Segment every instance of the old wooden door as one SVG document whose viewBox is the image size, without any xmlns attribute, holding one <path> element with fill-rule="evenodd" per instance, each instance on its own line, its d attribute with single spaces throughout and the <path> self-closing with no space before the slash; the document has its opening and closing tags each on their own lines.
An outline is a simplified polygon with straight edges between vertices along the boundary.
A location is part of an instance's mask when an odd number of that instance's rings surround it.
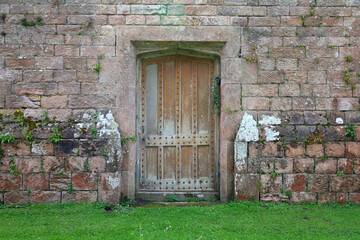
<svg viewBox="0 0 360 240">
<path fill-rule="evenodd" d="M 143 60 L 141 67 L 141 96 L 140 102 L 141 140 L 138 195 L 142 193 L 185 193 L 205 193 L 217 193 L 216 126 L 217 118 L 212 109 L 211 100 L 211 87 L 214 74 L 214 60 L 177 55 L 153 59 Z"/>
</svg>

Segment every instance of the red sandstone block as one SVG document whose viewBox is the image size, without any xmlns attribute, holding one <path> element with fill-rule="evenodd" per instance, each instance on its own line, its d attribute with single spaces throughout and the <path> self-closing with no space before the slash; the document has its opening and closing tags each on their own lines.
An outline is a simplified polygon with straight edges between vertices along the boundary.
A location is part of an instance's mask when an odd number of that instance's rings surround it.
<svg viewBox="0 0 360 240">
<path fill-rule="evenodd" d="M 71 96 L 69 103 L 70 108 L 78 108 L 82 109 L 87 108 L 110 108 L 114 106 L 115 104 L 115 99 L 113 99 L 107 96 L 88 95 L 86 96 Z"/>
<path fill-rule="evenodd" d="M 96 9 L 96 13 L 99 14 L 116 14 L 116 5 L 98 5 Z"/>
<path fill-rule="evenodd" d="M 336 194 L 332 193 L 322 193 L 318 195 L 318 203 L 321 204 L 334 203 L 336 199 Z"/>
<path fill-rule="evenodd" d="M 354 203 L 359 204 L 360 204 L 360 193 L 350 193 L 350 198 L 349 200 Z"/>
<path fill-rule="evenodd" d="M 34 58 L 23 58 L 11 57 L 7 57 L 6 60 L 6 67 L 10 68 L 19 69 L 32 69 L 34 66 L 35 62 Z"/>
<path fill-rule="evenodd" d="M 311 144 L 307 146 L 306 149 L 307 154 L 311 157 L 320 157 L 324 155 L 324 148 L 322 144 Z"/>
<path fill-rule="evenodd" d="M 8 173 L 1 173 L 0 176 L 0 191 L 19 190 L 21 189 L 21 175 L 15 174 L 17 175 L 12 175 Z"/>
<path fill-rule="evenodd" d="M 291 199 L 291 203 L 297 204 L 295 203 L 315 203 L 316 201 L 316 193 L 304 192 L 294 192 L 292 195 Z"/>
<path fill-rule="evenodd" d="M 302 158 L 300 159 L 295 159 L 294 166 L 294 172 L 297 173 L 313 173 L 314 169 L 314 160 L 309 158 Z"/>
<path fill-rule="evenodd" d="M 293 192 L 301 192 L 305 191 L 306 183 L 306 176 L 302 174 L 285 174 L 283 178 L 284 178 L 284 181 L 283 190 L 287 191 L 289 190 Z"/>
<path fill-rule="evenodd" d="M 19 204 L 24 205 L 22 204 L 27 204 L 29 200 L 29 197 L 27 191 L 12 191 L 10 192 L 6 192 L 4 196 L 4 204 L 8 205 L 9 204 Z"/>
<path fill-rule="evenodd" d="M 352 174 L 354 170 L 354 162 L 356 161 L 350 158 L 341 158 L 339 159 L 338 160 L 338 166 L 339 172 L 344 173 Z"/>
<path fill-rule="evenodd" d="M 298 143 L 296 144 L 287 144 L 286 147 L 286 157 L 304 157 L 304 145 L 302 143 Z"/>
<path fill-rule="evenodd" d="M 105 162 L 105 157 L 97 156 L 95 157 L 89 157 L 88 161 L 89 163 L 89 171 L 96 172 L 104 172 L 105 170 L 106 160 Z"/>
<path fill-rule="evenodd" d="M 258 82 L 261 83 L 281 83 L 283 78 L 283 75 L 278 71 L 260 71 L 258 77 Z"/>
<path fill-rule="evenodd" d="M 43 84 L 39 83 L 17 83 L 19 84 L 14 84 L 12 87 L 12 93 L 16 95 L 37 95 L 35 96 L 43 95 L 44 93 L 44 89 Z"/>
<path fill-rule="evenodd" d="M 71 174 L 69 173 L 64 173 L 60 174 L 50 174 L 50 190 L 65 190 L 65 191 L 69 189 L 69 185 L 71 184 Z"/>
<path fill-rule="evenodd" d="M 302 26 L 302 21 L 301 16 L 282 16 L 281 19 L 281 26 Z"/>
<path fill-rule="evenodd" d="M 59 86 L 59 94 L 71 95 L 75 95 L 80 94 L 80 83 L 59 83 L 58 88 Z"/>
<path fill-rule="evenodd" d="M 115 15 L 113 16 L 109 16 L 108 20 L 110 25 L 124 24 L 125 22 L 125 16 L 119 15 Z"/>
<path fill-rule="evenodd" d="M 126 18 L 126 24 L 131 25 L 141 25 L 145 24 L 145 16 L 143 15 L 127 15 Z"/>
<path fill-rule="evenodd" d="M 47 156 L 55 154 L 54 153 L 54 148 L 53 144 L 47 141 L 34 141 L 32 145 L 31 151 L 33 155 L 47 155 Z"/>
<path fill-rule="evenodd" d="M 130 5 L 117 5 L 117 13 L 118 15 L 121 14 L 125 15 L 130 14 Z"/>
<path fill-rule="evenodd" d="M 23 173 L 24 180 L 23 178 L 24 190 L 48 190 L 48 174 L 42 173 L 25 173 L 24 175 Z"/>
<path fill-rule="evenodd" d="M 59 8 L 59 13 L 66 15 L 82 14 L 84 15 L 89 14 L 87 15 L 95 14 L 96 5 L 90 4 L 71 4 L 67 5 L 60 5 Z"/>
<path fill-rule="evenodd" d="M 360 177 L 357 175 L 346 175 L 342 176 L 330 176 L 330 192 L 353 192 L 357 191 L 360 187 Z"/>
<path fill-rule="evenodd" d="M 348 201 L 348 194 L 346 193 L 337 193 L 336 196 L 336 202 L 340 204 L 346 204 Z"/>
<path fill-rule="evenodd" d="M 51 70 L 47 71 L 31 70 L 25 70 L 24 73 L 24 81 L 27 82 L 39 82 L 52 81 L 52 75 L 53 71 Z"/>
<path fill-rule="evenodd" d="M 265 27 L 269 27 L 280 26 L 280 18 L 278 17 L 250 17 L 249 20 L 249 26 L 258 27 L 258 26 Z"/>
<path fill-rule="evenodd" d="M 36 68 L 45 69 L 62 69 L 63 67 L 63 57 L 36 57 L 35 60 L 35 66 Z"/>
<path fill-rule="evenodd" d="M 315 99 L 311 98 L 293 98 L 293 110 L 315 110 Z"/>
<path fill-rule="evenodd" d="M 15 157 L 14 160 L 15 160 L 17 171 L 18 169 L 21 173 L 40 172 L 41 166 L 41 159 L 38 157 Z"/>
<path fill-rule="evenodd" d="M 345 153 L 345 147 L 344 143 L 326 143 L 325 145 L 326 155 L 332 157 L 343 157 Z"/>
<path fill-rule="evenodd" d="M 346 157 L 351 158 L 356 158 L 360 157 L 360 142 L 346 142 Z"/>
<path fill-rule="evenodd" d="M 45 156 L 43 159 L 43 170 L 46 172 L 56 172 L 63 171 L 65 167 L 65 161 L 64 157 L 63 157 Z"/>
<path fill-rule="evenodd" d="M 30 97 L 22 96 L 16 96 L 12 95 L 14 96 L 7 96 L 6 99 L 6 108 L 12 109 L 21 108 L 39 108 L 39 103 L 31 101 L 29 98 Z"/>
<path fill-rule="evenodd" d="M 273 98 L 271 102 L 271 110 L 278 111 L 287 111 L 292 109 L 291 98 Z"/>
<path fill-rule="evenodd" d="M 83 56 L 87 56 L 96 57 L 101 54 L 103 54 L 107 57 L 116 55 L 115 54 L 115 47 L 111 46 L 82 46 L 80 50 L 80 55 Z"/>
<path fill-rule="evenodd" d="M 78 69 L 80 70 L 85 68 L 86 66 L 86 58 L 84 57 L 64 57 L 64 68 L 67 69 Z"/>
<path fill-rule="evenodd" d="M 79 48 L 78 46 L 66 45 L 56 45 L 55 48 L 55 55 L 58 56 L 79 56 Z"/>
<path fill-rule="evenodd" d="M 66 170 L 71 172 L 84 171 L 85 171 L 84 167 L 85 163 L 85 161 L 89 158 L 87 157 L 68 157 L 66 161 Z"/>
<path fill-rule="evenodd" d="M 96 190 L 97 188 L 97 174 L 89 173 L 74 173 L 72 177 L 72 182 L 74 190 Z"/>
<path fill-rule="evenodd" d="M 75 191 L 71 193 L 70 194 L 66 192 L 62 192 L 62 203 L 73 202 L 78 203 L 85 202 L 89 203 L 98 201 L 97 200 L 97 192 L 95 191 Z"/>
<path fill-rule="evenodd" d="M 29 142 L 21 141 L 16 141 L 15 143 L 11 144 L 5 144 L 1 146 L 3 151 L 4 151 L 5 156 L 15 156 L 13 155 L 22 156 L 26 156 L 30 155 L 30 147 L 28 143 Z"/>
<path fill-rule="evenodd" d="M 273 142 L 266 142 L 264 143 L 250 143 L 249 146 L 249 156 L 252 157 L 256 157 L 260 156 L 265 157 L 283 157 L 283 149 L 281 145 L 281 144 Z"/>
<path fill-rule="evenodd" d="M 306 177 L 307 185 L 307 191 L 311 192 L 320 193 L 327 192 L 328 190 L 329 183 L 329 179 L 328 175 L 320 174 L 311 174 Z"/>
<path fill-rule="evenodd" d="M 65 81 L 66 82 L 75 81 L 76 79 L 76 71 L 74 70 L 55 70 L 53 73 L 53 80 L 57 82 L 59 81 L 61 82 Z"/>
<path fill-rule="evenodd" d="M 244 110 L 269 110 L 270 106 L 270 100 L 269 98 L 259 97 L 243 97 L 243 104 Z"/>
<path fill-rule="evenodd" d="M 276 160 L 275 163 L 275 171 L 278 173 L 288 173 L 288 174 L 293 172 L 293 159 L 289 158 L 291 159 L 284 159 Z"/>
<path fill-rule="evenodd" d="M 242 201 L 257 200 L 259 197 L 259 175 L 255 174 L 240 174 L 242 175 L 237 175 L 235 178 L 235 201 Z"/>
<path fill-rule="evenodd" d="M 67 107 L 68 99 L 68 97 L 66 96 L 59 96 L 45 97 L 45 96 L 41 98 L 41 103 L 42 107 L 47 108 L 63 108 Z"/>
<path fill-rule="evenodd" d="M 185 15 L 193 15 L 197 16 L 216 15 L 217 8 L 214 6 L 199 6 L 193 5 L 195 6 L 186 6 L 185 9 Z"/>
<path fill-rule="evenodd" d="M 282 58 L 304 58 L 305 56 L 305 50 L 301 48 L 287 47 L 278 47 L 276 48 L 272 48 L 271 50 L 271 54 L 273 57 Z"/>
<path fill-rule="evenodd" d="M 287 96 L 291 97 L 292 96 L 299 96 L 300 94 L 300 85 L 298 84 L 281 84 L 279 87 L 279 92 L 280 96 Z"/>
<path fill-rule="evenodd" d="M 34 204 L 43 203 L 50 203 L 52 204 L 61 202 L 60 201 L 60 192 L 50 191 L 31 191 L 30 196 L 30 203 Z"/>
<path fill-rule="evenodd" d="M 117 204 L 119 200 L 121 191 L 120 179 L 120 175 L 117 173 L 102 173 L 100 174 L 99 175 L 99 197 L 98 201 L 103 202 L 107 202 L 115 204 Z"/>
</svg>

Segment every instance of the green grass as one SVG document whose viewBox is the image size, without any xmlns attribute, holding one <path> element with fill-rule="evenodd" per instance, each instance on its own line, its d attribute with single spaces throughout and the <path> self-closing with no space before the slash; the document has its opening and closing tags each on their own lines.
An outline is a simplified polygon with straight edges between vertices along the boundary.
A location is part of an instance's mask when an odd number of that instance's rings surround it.
<svg viewBox="0 0 360 240">
<path fill-rule="evenodd" d="M 208 206 L 174 207 L 139 207 L 109 214 L 104 213 L 104 204 L 99 203 L 91 204 L 77 204 L 31 205 L 20 208 L 6 208 L 0 209 L 0 233 L 1 239 L 359 239 L 360 229 L 360 207 L 352 205 L 282 205 L 243 202 Z"/>
</svg>

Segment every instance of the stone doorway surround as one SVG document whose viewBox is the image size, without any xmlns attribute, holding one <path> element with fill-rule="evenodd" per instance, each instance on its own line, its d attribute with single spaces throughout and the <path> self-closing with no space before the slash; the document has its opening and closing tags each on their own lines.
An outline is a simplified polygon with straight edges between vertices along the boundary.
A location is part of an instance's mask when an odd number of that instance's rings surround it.
<svg viewBox="0 0 360 240">
<path fill-rule="evenodd" d="M 239 99 L 240 87 L 239 83 L 245 81 L 246 75 L 241 65 L 242 59 L 239 58 L 241 43 L 241 36 L 242 28 L 234 26 L 222 26 L 216 27 L 196 26 L 118 26 L 115 28 L 116 40 L 116 57 L 109 58 L 102 62 L 103 68 L 100 74 L 100 82 L 115 82 L 124 85 L 128 91 L 127 96 L 118 96 L 119 106 L 126 104 L 123 108 L 123 113 L 118 124 L 123 135 L 132 136 L 136 136 L 139 129 L 136 123 L 138 119 L 137 105 L 136 100 L 139 93 L 137 89 L 139 79 L 138 72 L 138 65 L 139 67 L 138 55 L 144 53 L 171 50 L 190 50 L 207 54 L 214 54 L 220 56 L 221 76 L 222 80 L 221 91 L 221 95 L 220 136 L 220 154 L 219 165 L 220 200 L 223 202 L 233 200 L 234 186 L 234 168 L 233 145 L 234 135 L 238 126 L 227 126 L 230 121 L 223 110 L 235 99 Z M 130 198 L 134 198 L 136 190 L 136 179 L 137 143 L 130 145 L 123 157 L 121 169 L 121 182 L 122 194 Z M 228 133 L 230 129 L 233 133 Z M 225 93 L 230 96 L 224 96 Z"/>
</svg>

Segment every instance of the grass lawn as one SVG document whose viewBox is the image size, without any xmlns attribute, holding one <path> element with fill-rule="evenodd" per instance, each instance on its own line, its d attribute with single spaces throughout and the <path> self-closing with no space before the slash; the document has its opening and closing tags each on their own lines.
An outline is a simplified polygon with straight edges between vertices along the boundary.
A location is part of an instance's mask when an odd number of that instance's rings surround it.
<svg viewBox="0 0 360 240">
<path fill-rule="evenodd" d="M 0 207 L 0 239 L 360 239 L 360 206 L 348 205 L 303 205 L 269 204 L 244 202 L 242 203 L 216 204 L 211 206 L 163 207 L 149 205 L 144 207 L 128 208 L 110 213 L 105 213 L 104 204 L 100 203 L 88 204 L 80 204 L 32 205 L 16 208 Z"/>
</svg>

